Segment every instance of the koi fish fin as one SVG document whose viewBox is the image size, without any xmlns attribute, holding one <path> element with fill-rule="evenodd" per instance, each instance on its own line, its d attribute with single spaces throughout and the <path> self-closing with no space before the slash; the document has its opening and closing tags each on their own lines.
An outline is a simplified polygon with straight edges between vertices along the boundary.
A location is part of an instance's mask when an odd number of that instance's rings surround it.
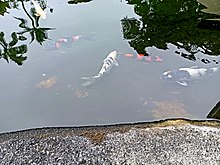
<svg viewBox="0 0 220 165">
<path fill-rule="evenodd" d="M 92 77 L 81 77 L 82 80 L 88 80 L 92 79 Z"/>
<path fill-rule="evenodd" d="M 189 68 L 193 69 L 198 69 L 200 67 L 196 66 L 193 66 Z"/>
<path fill-rule="evenodd" d="M 95 79 L 96 80 L 95 76 L 93 77 L 82 77 L 80 78 L 87 81 L 81 85 L 84 86 L 86 86 L 84 87 L 89 86 L 93 83 L 94 83 Z"/>
<path fill-rule="evenodd" d="M 118 64 L 117 60 L 114 60 L 114 64 L 115 66 L 119 66 L 119 62 Z"/>
<path fill-rule="evenodd" d="M 94 81 L 86 81 L 86 82 L 82 84 L 82 86 L 87 87 L 91 85 Z"/>
<path fill-rule="evenodd" d="M 99 78 L 101 75 L 102 74 L 97 74 L 97 75 L 90 77 L 81 77 L 82 80 L 93 80 L 94 78 L 94 80 Z"/>
<path fill-rule="evenodd" d="M 183 81 L 178 81 L 176 82 L 182 86 L 187 87 L 188 86 L 187 82 Z"/>
</svg>

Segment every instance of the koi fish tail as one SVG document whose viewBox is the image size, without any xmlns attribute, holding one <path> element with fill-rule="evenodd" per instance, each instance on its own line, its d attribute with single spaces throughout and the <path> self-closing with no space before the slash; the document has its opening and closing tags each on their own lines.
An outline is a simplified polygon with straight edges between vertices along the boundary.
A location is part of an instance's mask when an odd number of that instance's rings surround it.
<svg viewBox="0 0 220 165">
<path fill-rule="evenodd" d="M 82 86 L 89 86 L 94 83 L 97 78 L 99 78 L 99 76 L 95 76 L 91 77 L 81 77 L 81 79 L 87 81 L 83 83 Z"/>
<path fill-rule="evenodd" d="M 87 87 L 94 83 L 94 79 L 93 81 L 86 81 L 86 82 L 82 84 L 82 86 Z"/>
</svg>

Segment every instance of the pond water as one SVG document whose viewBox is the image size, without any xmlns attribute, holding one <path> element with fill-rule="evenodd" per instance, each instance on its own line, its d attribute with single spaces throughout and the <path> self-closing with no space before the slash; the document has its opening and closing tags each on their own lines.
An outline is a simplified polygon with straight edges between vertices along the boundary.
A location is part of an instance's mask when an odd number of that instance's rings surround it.
<svg viewBox="0 0 220 165">
<path fill-rule="evenodd" d="M 164 71 L 187 67 L 197 66 L 206 68 L 219 67 L 219 38 L 215 40 L 208 39 L 220 36 L 220 31 L 215 25 L 213 30 L 202 28 L 204 31 L 197 35 L 190 30 L 185 34 L 181 31 L 172 31 L 165 23 L 162 29 L 171 32 L 163 35 L 159 27 L 152 27 L 160 22 L 152 23 L 151 29 L 147 29 L 151 23 L 142 16 L 143 10 L 149 10 L 154 13 L 151 7 L 147 8 L 152 1 L 145 1 L 146 6 L 142 8 L 140 4 L 135 4 L 131 1 L 107 0 L 96 0 L 85 3 L 71 4 L 65 2 L 47 1 L 47 19 L 38 19 L 39 27 L 55 28 L 47 31 L 47 35 L 52 40 L 46 39 L 40 45 L 36 38 L 30 43 L 33 36 L 26 33 L 20 34 L 25 36 L 26 40 L 18 42 L 27 44 L 28 49 L 24 55 L 28 58 L 18 65 L 11 58 L 8 63 L 5 59 L 0 59 L 0 71 L 1 75 L 0 88 L 0 132 L 4 132 L 38 127 L 57 126 L 71 126 L 105 124 L 147 121 L 176 117 L 181 117 L 193 119 L 205 119 L 210 110 L 220 99 L 219 85 L 220 79 L 220 72 L 207 75 L 195 81 L 189 81 L 187 86 L 163 81 L 160 77 Z M 32 25 L 31 21 L 22 7 L 22 1 L 16 1 L 19 9 L 7 9 L 8 13 L 0 17 L 1 25 L 1 31 L 5 33 L 5 41 L 11 40 L 10 36 L 12 32 L 19 32 Z M 114 50 L 118 52 L 117 60 L 120 66 L 113 66 L 112 70 L 89 86 L 82 86 L 85 81 L 81 77 L 96 75 L 108 54 Z M 209 34 L 209 38 L 206 38 L 205 46 L 200 44 L 202 34 Z M 28 12 L 33 5 L 28 1 L 23 3 Z M 22 21 L 13 17 L 22 18 L 28 21 L 27 26 L 20 25 Z M 66 43 L 67 37 L 73 37 L 70 44 Z M 144 30 L 150 30 L 151 36 L 147 33 L 142 36 Z M 135 31 L 136 25 L 146 27 Z M 192 27 L 189 22 L 185 21 L 188 29 Z M 185 40 L 174 40 L 181 36 Z M 173 28 L 180 29 L 174 25 L 168 24 Z M 177 26 L 185 28 L 185 23 Z M 53 47 L 47 51 L 48 45 Z M 141 54 L 149 55 L 143 57 Z M 187 48 L 181 45 L 188 45 Z M 164 8 L 159 8 L 162 12 Z M 54 11 L 50 12 L 50 8 Z"/>
</svg>

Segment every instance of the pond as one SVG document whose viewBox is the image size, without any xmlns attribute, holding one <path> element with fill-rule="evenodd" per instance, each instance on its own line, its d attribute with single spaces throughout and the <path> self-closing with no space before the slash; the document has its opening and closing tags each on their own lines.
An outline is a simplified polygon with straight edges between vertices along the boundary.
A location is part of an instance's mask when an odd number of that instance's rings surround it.
<svg viewBox="0 0 220 165">
<path fill-rule="evenodd" d="M 1 75 L 0 88 L 0 132 L 19 130 L 30 128 L 54 126 L 70 126 L 93 125 L 149 121 L 177 117 L 195 119 L 204 119 L 215 104 L 219 101 L 220 63 L 220 36 L 219 13 L 208 13 L 203 11 L 207 6 L 194 0 L 167 0 L 163 1 L 151 0 L 132 0 L 122 1 L 118 0 L 68 1 L 24 1 L 20 0 L 8 2 L 1 0 L 0 5 L 2 5 L 0 18 L 1 24 L 1 50 L 0 71 Z M 99 78 L 93 78 L 86 80 L 82 78 L 97 75 L 107 55 L 112 51 L 117 51 L 117 61 L 119 65 L 115 66 L 116 62 L 109 63 L 113 65 L 110 71 Z M 199 79 L 189 80 L 180 72 L 179 68 L 186 68 L 194 75 L 198 70 Z M 172 82 L 168 82 L 162 78 L 163 73 L 172 69 L 177 76 Z M 37 4 L 46 11 L 45 15 L 37 15 Z M 216 0 L 216 5 L 220 10 L 220 5 Z"/>
</svg>

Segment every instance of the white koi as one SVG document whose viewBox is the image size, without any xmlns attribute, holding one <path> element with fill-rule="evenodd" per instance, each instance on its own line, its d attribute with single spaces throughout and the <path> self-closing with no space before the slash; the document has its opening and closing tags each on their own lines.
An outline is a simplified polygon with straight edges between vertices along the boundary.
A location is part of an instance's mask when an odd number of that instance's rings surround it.
<svg viewBox="0 0 220 165">
<path fill-rule="evenodd" d="M 196 80 L 205 75 L 208 75 L 216 72 L 220 72 L 220 68 L 219 67 L 205 68 L 200 68 L 196 66 L 189 68 L 182 68 L 176 69 L 169 71 L 164 72 L 161 76 L 161 79 L 164 80 L 165 80 L 178 83 L 179 84 L 182 86 L 188 86 L 188 82 L 192 80 Z"/>
<path fill-rule="evenodd" d="M 97 75 L 90 77 L 81 77 L 81 79 L 86 80 L 88 81 L 81 85 L 84 86 L 88 86 L 92 84 L 95 80 L 99 78 L 103 75 L 110 72 L 110 71 L 114 65 L 117 66 L 119 65 L 116 59 L 117 55 L 117 52 L 115 51 L 113 51 L 104 59 L 103 64 L 100 70 Z"/>
</svg>

